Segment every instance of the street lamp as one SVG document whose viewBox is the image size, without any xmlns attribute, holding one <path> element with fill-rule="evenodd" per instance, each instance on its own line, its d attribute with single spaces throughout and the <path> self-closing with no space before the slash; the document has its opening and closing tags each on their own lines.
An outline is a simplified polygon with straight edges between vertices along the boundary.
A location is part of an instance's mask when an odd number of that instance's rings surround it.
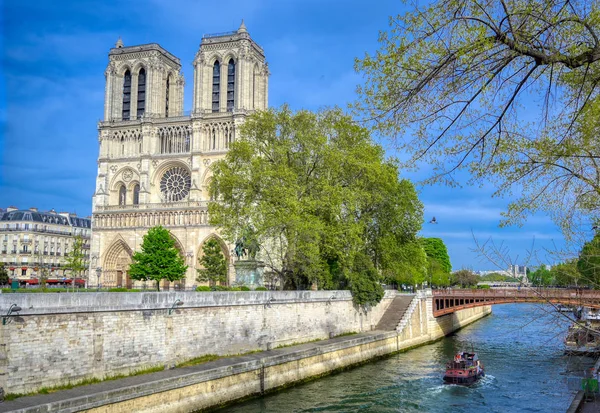
<svg viewBox="0 0 600 413">
<path fill-rule="evenodd" d="M 96 266 L 97 283 L 97 288 L 99 291 L 100 287 L 100 280 L 102 269 L 102 267 L 98 266 L 97 268 Z"/>
<path fill-rule="evenodd" d="M 181 306 L 183 305 L 183 301 L 179 300 L 181 299 L 176 299 L 176 300 L 168 311 L 168 315 L 171 315 L 172 312 L 176 305 L 177 306 Z"/>
<path fill-rule="evenodd" d="M 9 308 L 9 309 L 7 313 L 3 318 L 2 321 L 2 325 L 6 325 L 8 322 L 8 317 L 14 312 L 19 312 L 23 309 L 16 304 L 12 304 Z"/>
</svg>

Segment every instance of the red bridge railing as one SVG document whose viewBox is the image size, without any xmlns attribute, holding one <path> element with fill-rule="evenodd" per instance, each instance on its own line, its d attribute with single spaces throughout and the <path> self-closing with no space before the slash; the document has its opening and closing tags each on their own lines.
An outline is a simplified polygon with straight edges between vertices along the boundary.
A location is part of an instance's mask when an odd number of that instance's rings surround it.
<svg viewBox="0 0 600 413">
<path fill-rule="evenodd" d="M 437 317 L 454 312 L 461 309 L 496 304 L 522 302 L 536 302 L 541 303 L 546 302 L 589 307 L 594 308 L 600 308 L 600 290 L 566 289 L 553 289 L 533 288 L 523 287 L 525 288 L 487 289 L 483 290 L 475 289 L 470 290 L 462 289 L 433 290 L 433 315 Z"/>
</svg>

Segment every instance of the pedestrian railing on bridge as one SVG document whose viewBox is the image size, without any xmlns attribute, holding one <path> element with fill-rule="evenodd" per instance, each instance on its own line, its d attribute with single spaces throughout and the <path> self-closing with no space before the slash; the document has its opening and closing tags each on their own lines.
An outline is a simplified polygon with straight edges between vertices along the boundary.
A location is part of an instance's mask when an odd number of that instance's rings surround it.
<svg viewBox="0 0 600 413">
<path fill-rule="evenodd" d="M 593 308 L 600 308 L 600 291 L 596 290 L 550 288 L 536 288 L 524 287 L 522 288 L 490 289 L 443 289 L 433 290 L 433 314 L 437 317 L 454 312 L 461 309 L 495 304 L 520 302 L 557 303 L 574 306 L 583 306 Z"/>
</svg>

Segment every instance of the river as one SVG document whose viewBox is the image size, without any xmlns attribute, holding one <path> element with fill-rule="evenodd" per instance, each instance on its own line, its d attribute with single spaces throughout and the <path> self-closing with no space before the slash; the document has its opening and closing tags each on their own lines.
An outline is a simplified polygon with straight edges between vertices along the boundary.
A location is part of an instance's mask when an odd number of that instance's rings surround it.
<svg viewBox="0 0 600 413">
<path fill-rule="evenodd" d="M 544 412 L 554 413 L 566 411 L 574 395 L 567 387 L 567 377 L 580 376 L 595 363 L 588 357 L 562 355 L 562 341 L 569 323 L 548 306 L 529 304 L 505 304 L 493 306 L 493 314 L 437 342 L 272 394 L 218 410 L 218 412 L 238 413 L 337 412 Z M 442 384 L 445 363 L 460 349 L 470 350 L 472 345 L 486 368 L 486 377 L 471 387 Z"/>
</svg>

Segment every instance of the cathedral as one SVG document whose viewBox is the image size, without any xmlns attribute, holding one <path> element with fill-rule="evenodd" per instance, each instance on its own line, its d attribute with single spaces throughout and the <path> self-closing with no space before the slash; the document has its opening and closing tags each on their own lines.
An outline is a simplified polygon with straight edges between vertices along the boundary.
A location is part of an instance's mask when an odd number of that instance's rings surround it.
<svg viewBox="0 0 600 413">
<path fill-rule="evenodd" d="M 93 202 L 90 285 L 131 287 L 134 283 L 127 274 L 133 252 L 139 250 L 144 236 L 151 227 L 161 225 L 169 230 L 188 267 L 185 279 L 173 285 L 164 280 L 162 288 L 184 288 L 194 286 L 203 244 L 210 238 L 217 238 L 230 265 L 228 284 L 235 279 L 231 246 L 222 240 L 208 221 L 209 186 L 212 163 L 222 158 L 238 134 L 238 128 L 253 111 L 266 109 L 268 102 L 268 68 L 263 50 L 250 36 L 243 22 L 237 31 L 204 35 L 194 59 L 193 104 L 191 113 L 185 113 L 183 107 L 184 80 L 179 59 L 156 43 L 126 47 L 120 39 L 110 51 L 106 76 L 104 119 L 98 126 L 99 153 L 96 186 Z"/>
</svg>

